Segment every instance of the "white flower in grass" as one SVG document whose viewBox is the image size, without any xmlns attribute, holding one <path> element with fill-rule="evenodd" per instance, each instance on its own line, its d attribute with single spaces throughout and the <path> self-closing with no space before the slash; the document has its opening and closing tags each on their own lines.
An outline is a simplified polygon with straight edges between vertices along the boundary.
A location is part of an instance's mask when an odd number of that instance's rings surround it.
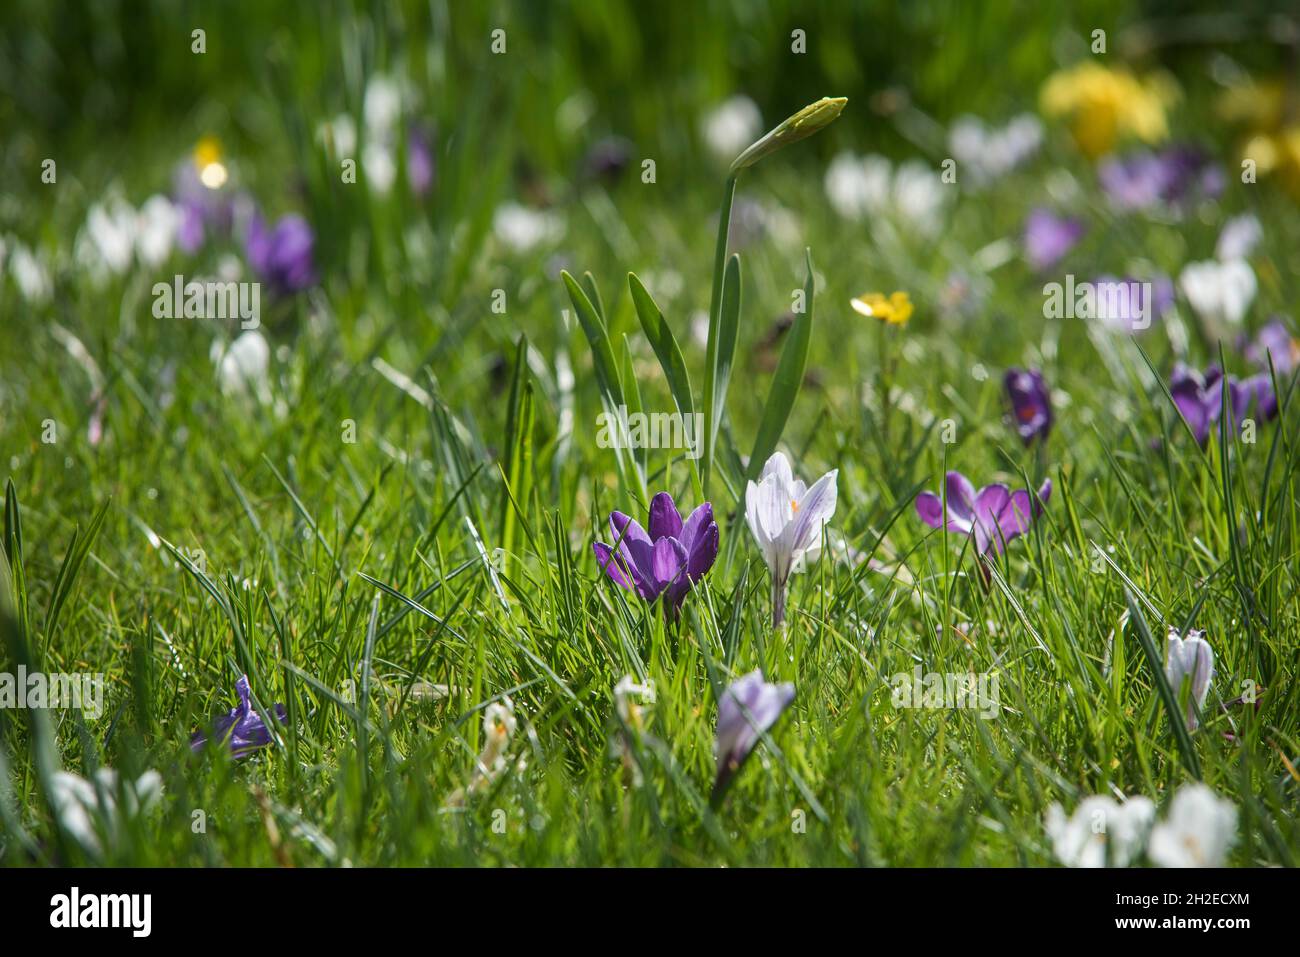
<svg viewBox="0 0 1300 957">
<path fill-rule="evenodd" d="M 152 808 L 161 797 L 162 787 L 160 774 L 150 769 L 135 781 L 120 782 L 117 772 L 110 768 L 100 768 L 90 780 L 66 771 L 56 772 L 52 778 L 49 800 L 57 822 L 62 829 L 88 852 L 95 854 L 101 852 L 103 837 L 115 842 L 122 821 Z"/>
<path fill-rule="evenodd" d="M 821 551 L 824 526 L 834 514 L 837 501 L 837 470 L 829 471 L 810 487 L 794 477 L 789 463 L 784 454 L 778 451 L 767 460 L 757 483 L 748 481 L 746 492 L 746 519 L 772 576 L 773 624 L 778 627 L 784 620 L 786 586 L 791 573 L 802 570 L 817 558 Z"/>
<path fill-rule="evenodd" d="M 1170 628 L 1167 640 L 1165 666 L 1165 675 L 1174 693 L 1181 700 L 1186 700 L 1185 720 L 1189 731 L 1195 731 L 1198 726 L 1197 712 L 1204 709 L 1207 696 L 1215 674 L 1213 651 L 1203 637 L 1203 631 L 1191 630 L 1183 639 L 1174 628 Z"/>
<path fill-rule="evenodd" d="M 136 250 L 141 262 L 148 266 L 158 266 L 170 256 L 178 232 L 180 221 L 180 212 L 166 196 L 155 194 L 145 201 L 138 212 L 136 226 Z"/>
<path fill-rule="evenodd" d="M 369 81 L 365 90 L 363 106 L 363 117 L 370 137 L 382 137 L 391 132 L 401 115 L 402 109 L 402 93 L 400 85 L 390 76 L 383 74 L 376 74 Z"/>
<path fill-rule="evenodd" d="M 101 279 L 108 273 L 121 275 L 131 264 L 136 240 L 137 214 L 130 204 L 120 197 L 114 197 L 104 202 L 93 205 L 88 212 L 86 222 L 78 243 L 78 259 L 88 263 L 92 271 Z"/>
<path fill-rule="evenodd" d="M 641 685 L 630 675 L 625 675 L 614 688 L 616 710 L 622 721 L 630 728 L 640 730 L 643 724 L 643 705 L 653 705 L 657 699 L 653 679 Z"/>
<path fill-rule="evenodd" d="M 1162 867 L 1222 867 L 1236 838 L 1237 810 L 1230 801 L 1218 797 L 1205 785 L 1197 783 L 1183 786 L 1176 794 L 1164 821 L 1156 825 L 1151 832 L 1147 854 L 1152 862 Z"/>
<path fill-rule="evenodd" d="M 227 347 L 223 348 L 220 342 L 214 341 L 211 352 L 212 357 L 217 366 L 217 376 L 223 393 L 227 395 L 246 394 L 264 402 L 270 400 L 269 376 L 270 348 L 265 338 L 258 330 L 250 330 L 241 334 Z"/>
<path fill-rule="evenodd" d="M 1095 795 L 1081 801 L 1072 816 L 1067 817 L 1059 803 L 1052 804 L 1046 812 L 1044 826 L 1058 861 L 1069 867 L 1094 868 L 1110 866 L 1125 867 L 1140 853 L 1155 816 L 1155 805 L 1146 797 L 1132 797 L 1121 804 L 1109 796 Z"/>
<path fill-rule="evenodd" d="M 557 216 L 553 213 L 535 210 L 513 202 L 506 202 L 495 210 L 493 220 L 493 232 L 497 239 L 516 253 L 524 253 L 543 243 L 555 240 L 562 233 L 562 226 Z"/>
<path fill-rule="evenodd" d="M 1179 278 L 1179 286 L 1200 321 L 1211 334 L 1226 339 L 1231 329 L 1240 326 L 1257 292 L 1257 281 L 1251 265 L 1241 259 L 1226 261 L 1209 260 L 1191 263 L 1184 267 Z"/>
<path fill-rule="evenodd" d="M 9 269 L 21 294 L 26 301 L 37 304 L 47 301 L 52 294 L 53 286 L 49 272 L 43 261 L 25 245 L 20 243 L 15 245 L 9 256 Z"/>
<path fill-rule="evenodd" d="M 1222 261 L 1247 260 L 1263 236 L 1262 225 L 1257 217 L 1252 213 L 1245 213 L 1231 218 L 1224 224 L 1216 244 L 1216 257 Z"/>
<path fill-rule="evenodd" d="M 723 102 L 705 116 L 702 126 L 702 132 L 709 149 L 719 159 L 730 163 L 762 133 L 762 117 L 758 107 L 750 97 L 738 95 Z"/>
</svg>

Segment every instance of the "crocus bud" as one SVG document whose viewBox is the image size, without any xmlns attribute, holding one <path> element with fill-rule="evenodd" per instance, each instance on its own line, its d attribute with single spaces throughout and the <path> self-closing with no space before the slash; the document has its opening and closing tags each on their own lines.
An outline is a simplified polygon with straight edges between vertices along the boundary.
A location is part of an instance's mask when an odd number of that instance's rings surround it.
<svg viewBox="0 0 1300 957">
<path fill-rule="evenodd" d="M 828 125 L 838 117 L 847 102 L 847 98 L 841 97 L 832 98 L 824 97 L 814 103 L 807 106 L 788 118 L 742 152 L 733 163 L 730 170 L 732 175 L 753 165 L 770 154 L 791 143 L 804 139 Z"/>
</svg>

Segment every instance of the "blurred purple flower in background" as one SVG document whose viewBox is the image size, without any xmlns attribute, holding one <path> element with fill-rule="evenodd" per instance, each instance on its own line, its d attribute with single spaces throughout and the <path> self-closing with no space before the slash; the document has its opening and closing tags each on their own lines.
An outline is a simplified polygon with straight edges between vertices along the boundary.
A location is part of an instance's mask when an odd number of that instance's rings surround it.
<svg viewBox="0 0 1300 957">
<path fill-rule="evenodd" d="M 585 177 L 592 180 L 602 181 L 608 184 L 617 181 L 632 160 L 632 143 L 623 137 L 609 136 L 600 139 L 592 145 L 585 155 L 582 166 Z"/>
<path fill-rule="evenodd" d="M 1270 358 L 1278 377 L 1288 376 L 1300 366 L 1300 339 L 1296 338 L 1283 320 L 1277 316 L 1267 322 L 1256 334 L 1253 339 L 1245 340 L 1243 350 L 1246 358 L 1263 371 L 1268 372 Z"/>
<path fill-rule="evenodd" d="M 200 731 L 192 735 L 190 743 L 192 751 L 198 751 L 211 741 L 227 743 L 235 757 L 242 757 L 256 750 L 269 746 L 272 741 L 271 733 L 261 715 L 253 708 L 248 678 L 245 674 L 239 678 L 236 684 L 239 703 L 234 709 L 214 721 L 209 733 Z M 283 724 L 288 722 L 284 705 L 276 703 L 271 710 L 277 720 Z"/>
<path fill-rule="evenodd" d="M 1245 413 L 1251 399 L 1255 384 L 1242 383 L 1230 376 L 1225 377 L 1218 365 L 1210 366 L 1204 375 L 1179 362 L 1174 368 L 1170 378 L 1170 393 L 1179 412 L 1186 421 L 1198 443 L 1203 444 L 1207 441 L 1211 428 L 1221 417 L 1223 405 L 1223 387 L 1227 384 L 1230 410 L 1233 418 L 1229 426 L 1234 429 Z"/>
<path fill-rule="evenodd" d="M 190 254 L 197 252 L 210 237 L 219 238 L 230 235 L 235 216 L 235 196 L 228 188 L 212 188 L 203 184 L 196 164 L 188 159 L 178 165 L 173 176 L 172 198 L 179 213 L 177 232 L 177 242 L 181 249 Z"/>
<path fill-rule="evenodd" d="M 1000 553 L 1004 545 L 1028 530 L 1050 497 L 1052 486 L 1051 479 L 1045 480 L 1036 495 L 1024 490 L 1010 491 L 1006 485 L 995 483 L 976 491 L 972 483 L 958 471 L 948 471 L 945 480 L 947 516 L 946 523 L 947 530 L 965 534 L 974 533 L 976 550 L 982 557 L 991 547 Z M 940 495 L 932 492 L 922 492 L 916 497 L 915 508 L 922 521 L 934 528 L 945 527 L 944 502 Z"/>
<path fill-rule="evenodd" d="M 1005 373 L 1004 382 L 1011 404 L 1015 427 L 1026 447 L 1036 438 L 1046 439 L 1051 429 L 1053 418 L 1048 390 L 1040 371 L 1011 368 Z"/>
<path fill-rule="evenodd" d="M 599 542 L 593 543 L 593 550 L 601 567 L 614 582 L 624 588 L 634 590 L 648 603 L 653 603 L 661 594 L 665 596 L 664 611 L 667 618 L 675 616 L 691 588 L 710 569 L 716 558 L 719 544 L 719 534 L 710 503 L 701 504 L 683 521 L 670 494 L 662 491 L 652 498 L 649 513 L 649 531 L 621 511 L 611 512 L 609 523 L 614 546 Z"/>
<path fill-rule="evenodd" d="M 1046 270 L 1057 263 L 1073 248 L 1086 232 L 1086 228 L 1081 220 L 1075 218 L 1060 216 L 1045 208 L 1033 209 L 1025 221 L 1023 240 L 1026 257 L 1031 267 L 1038 271 Z"/>
<path fill-rule="evenodd" d="M 407 140 L 407 181 L 412 194 L 418 197 L 424 197 L 433 186 L 436 173 L 436 161 L 433 150 L 434 136 L 424 127 L 417 124 L 410 127 Z"/>
<path fill-rule="evenodd" d="M 1201 198 L 1215 198 L 1223 191 L 1225 181 L 1222 169 L 1214 163 L 1207 152 L 1195 146 L 1181 145 L 1166 148 L 1157 152 L 1142 150 L 1103 162 L 1098 171 L 1099 180 L 1114 207 L 1123 210 L 1146 210 L 1161 208 L 1177 213 Z"/>
<path fill-rule="evenodd" d="M 761 671 L 757 669 L 730 684 L 719 701 L 715 748 L 717 771 L 713 793 L 714 800 L 718 799 L 752 751 L 762 734 L 770 730 L 793 700 L 796 691 L 792 683 L 772 684 L 764 681 Z"/>
<path fill-rule="evenodd" d="M 260 212 L 254 212 L 249 223 L 245 249 L 249 263 L 258 276 L 278 293 L 294 293 L 313 285 L 317 279 L 313 260 L 314 233 L 304 218 L 293 213 L 282 217 L 268 230 Z"/>
</svg>

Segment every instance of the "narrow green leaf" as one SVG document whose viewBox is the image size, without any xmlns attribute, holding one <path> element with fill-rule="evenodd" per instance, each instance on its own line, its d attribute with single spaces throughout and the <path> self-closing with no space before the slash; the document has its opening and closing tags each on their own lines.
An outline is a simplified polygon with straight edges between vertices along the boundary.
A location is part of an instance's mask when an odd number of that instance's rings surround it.
<svg viewBox="0 0 1300 957">
<path fill-rule="evenodd" d="M 748 477 L 753 478 L 757 475 L 779 441 L 803 382 L 810 345 L 814 313 L 814 292 L 815 282 L 810 250 L 806 250 L 807 277 L 804 288 L 804 311 L 796 316 L 787 336 L 768 396 L 747 469 Z"/>
<path fill-rule="evenodd" d="M 629 287 L 634 305 L 643 330 L 655 353 L 666 378 L 679 413 L 684 416 L 693 415 L 694 408 L 688 371 L 679 345 L 659 308 L 635 273 L 629 273 Z"/>
<path fill-rule="evenodd" d="M 578 318 L 591 347 L 595 372 L 602 391 L 610 403 L 616 408 L 624 403 L 616 362 L 605 325 L 597 309 L 578 283 L 567 271 L 562 271 L 561 275 Z"/>
<path fill-rule="evenodd" d="M 1169 723 L 1185 765 L 1193 777 L 1198 780 L 1202 777 L 1199 761 L 1175 691 L 1170 685 L 1165 674 L 1163 657 L 1155 644 L 1146 621 L 1132 592 L 1126 588 L 1125 593 L 1131 621 L 1152 671 L 1154 682 L 1169 719 Z"/>
</svg>

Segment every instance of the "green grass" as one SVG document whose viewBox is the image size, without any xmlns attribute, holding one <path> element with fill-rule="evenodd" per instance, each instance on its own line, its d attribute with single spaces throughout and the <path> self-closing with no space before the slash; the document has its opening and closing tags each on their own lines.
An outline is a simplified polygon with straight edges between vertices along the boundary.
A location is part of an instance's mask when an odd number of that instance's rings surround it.
<svg viewBox="0 0 1300 957">
<path fill-rule="evenodd" d="M 674 627 L 602 576 L 590 551 L 612 509 L 644 514 L 612 451 L 596 447 L 600 374 L 555 259 L 599 288 L 615 374 L 647 410 L 677 407 L 626 280 L 635 271 L 675 336 L 701 409 L 707 350 L 690 327 L 710 307 L 716 208 L 725 173 L 694 141 L 700 112 L 765 70 L 735 66 L 721 40 L 689 34 L 706 69 L 629 88 L 625 117 L 596 85 L 636 34 L 633 13 L 563 6 L 553 21 L 501 10 L 517 53 L 485 66 L 492 15 L 456 12 L 449 40 L 438 3 L 373 28 L 341 3 L 339 22 L 295 11 L 301 32 L 212 13 L 208 42 L 254 72 L 239 76 L 163 58 L 130 136 L 94 144 L 94 122 L 74 114 L 53 130 L 28 114 L 15 155 L 41 157 L 66 142 L 57 188 L 8 186 L 0 230 L 62 252 L 53 299 L 37 307 L 0 282 L 0 461 L 13 486 L 4 541 L 12 571 L 0 672 L 18 664 L 108 675 L 104 717 L 0 710 L 0 863 L 170 865 L 1052 865 L 1043 811 L 1094 793 L 1148 794 L 1163 808 L 1177 786 L 1197 775 L 1240 810 L 1234 865 L 1294 865 L 1300 722 L 1296 402 L 1248 444 L 1230 432 L 1198 450 L 1151 371 L 1166 379 L 1175 353 L 1159 328 L 1133 344 L 1076 321 L 1042 319 L 1042 282 L 1014 257 L 984 274 L 976 264 L 1068 175 L 1091 231 L 1067 264 L 1082 279 L 1144 260 L 1175 276 L 1184 261 L 1209 257 L 1226 214 L 1253 209 L 1265 225 L 1251 325 L 1296 304 L 1300 218 L 1273 184 L 1230 184 L 1219 208 L 1178 225 L 1112 214 L 1058 128 L 1032 164 L 984 193 L 960 191 L 937 239 L 835 217 L 821 188 L 826 158 L 841 147 L 942 160 L 869 105 L 877 84 L 828 54 L 792 92 L 757 87 L 769 125 L 823 93 L 851 99 L 835 126 L 744 173 L 736 196 L 789 210 L 798 228 L 742 247 L 737 349 L 708 492 L 721 527 L 720 557 Z M 220 135 L 243 180 L 273 212 L 300 210 L 318 230 L 322 285 L 269 314 L 273 403 L 222 396 L 208 354 L 217 324 L 150 316 L 151 283 L 216 265 L 182 258 L 95 286 L 70 254 L 87 206 L 113 181 L 136 203 L 167 187 L 170 168 L 207 131 Z M 806 246 L 817 273 L 806 375 L 780 439 L 803 479 L 840 469 L 834 529 L 862 561 L 824 559 L 792 581 L 787 628 L 772 631 L 766 569 L 743 520 L 744 460 L 756 445 L 781 346 L 766 340 L 807 279 Z M 360 78 L 380 67 L 406 74 L 440 127 L 438 188 L 427 205 L 344 185 L 311 140 L 316 123 L 360 104 Z M 921 525 L 911 501 L 950 469 L 1017 487 L 1055 481 L 1046 515 L 1008 550 L 985 590 L 964 541 Z M 86 774 L 99 765 L 163 774 L 164 800 L 100 857 L 88 857 L 54 827 L 41 783 L 55 764 Z M 724 683 L 754 668 L 797 687 L 796 700 L 712 810 L 716 704 Z M 1133 610 L 1161 648 L 1166 626 L 1204 628 L 1218 671 L 1202 728 L 1185 741 L 1174 731 Z M 951 83 L 935 66 L 891 67 L 924 91 L 942 122 L 966 107 L 943 93 L 980 78 L 970 97 L 994 119 L 1028 108 L 1052 61 L 1016 61 L 1023 88 L 985 76 L 977 48 L 958 48 Z M 188 735 L 234 703 L 234 681 L 246 672 L 261 706 L 284 701 L 291 717 L 275 747 L 237 763 L 216 748 L 191 756 Z M 998 673 L 1002 713 L 894 708 L 890 676 L 923 671 Z M 1003 419 L 1001 371 L 1011 364 L 1040 366 L 1059 397 L 1056 428 L 1044 449 L 1025 451 Z M 893 340 L 895 401 L 886 444 L 875 390 L 881 339 L 847 304 L 865 289 L 908 289 L 918 312 Z M 492 210 L 534 187 L 550 194 L 566 228 L 555 245 L 519 256 L 492 238 Z M 508 773 L 458 807 L 448 801 L 473 775 L 485 706 L 509 695 L 519 720 Z M 582 143 L 609 129 L 635 137 L 633 170 L 609 192 L 573 181 Z M 617 754 L 613 687 L 625 673 L 654 681 L 657 697 L 630 771 Z M 1207 136 L 1231 165 L 1231 132 L 1209 119 L 1207 50 L 1190 59 L 1174 133 Z M 644 484 L 693 506 L 700 495 L 688 460 L 651 449 Z M 104 375 L 107 403 L 103 444 L 86 442 L 92 384 L 57 328 L 80 339 Z M 548 119 L 584 83 L 596 90 L 588 134 L 563 138 Z M 960 316 L 939 305 L 951 272 L 980 274 L 986 294 Z M 1249 679 L 1266 688 L 1258 712 L 1220 709 Z M 780 43 L 792 14 L 773 13 L 751 35 Z M 205 91 L 195 107 L 173 105 L 167 79 Z M 163 37 L 189 22 L 159 11 L 148 28 Z M 338 76 L 324 65 L 351 52 L 361 73 Z M 1189 358 L 1202 367 L 1218 355 L 1194 336 Z M 640 183 L 641 157 L 657 158 L 658 182 Z M 1041 40 L 1061 25 L 1035 21 L 1025 33 Z M 920 15 L 908 28 L 935 37 L 939 28 Z M 57 422 L 57 442 L 41 442 L 43 420 Z M 506 290 L 507 313 L 492 312 L 493 290 Z"/>
</svg>

